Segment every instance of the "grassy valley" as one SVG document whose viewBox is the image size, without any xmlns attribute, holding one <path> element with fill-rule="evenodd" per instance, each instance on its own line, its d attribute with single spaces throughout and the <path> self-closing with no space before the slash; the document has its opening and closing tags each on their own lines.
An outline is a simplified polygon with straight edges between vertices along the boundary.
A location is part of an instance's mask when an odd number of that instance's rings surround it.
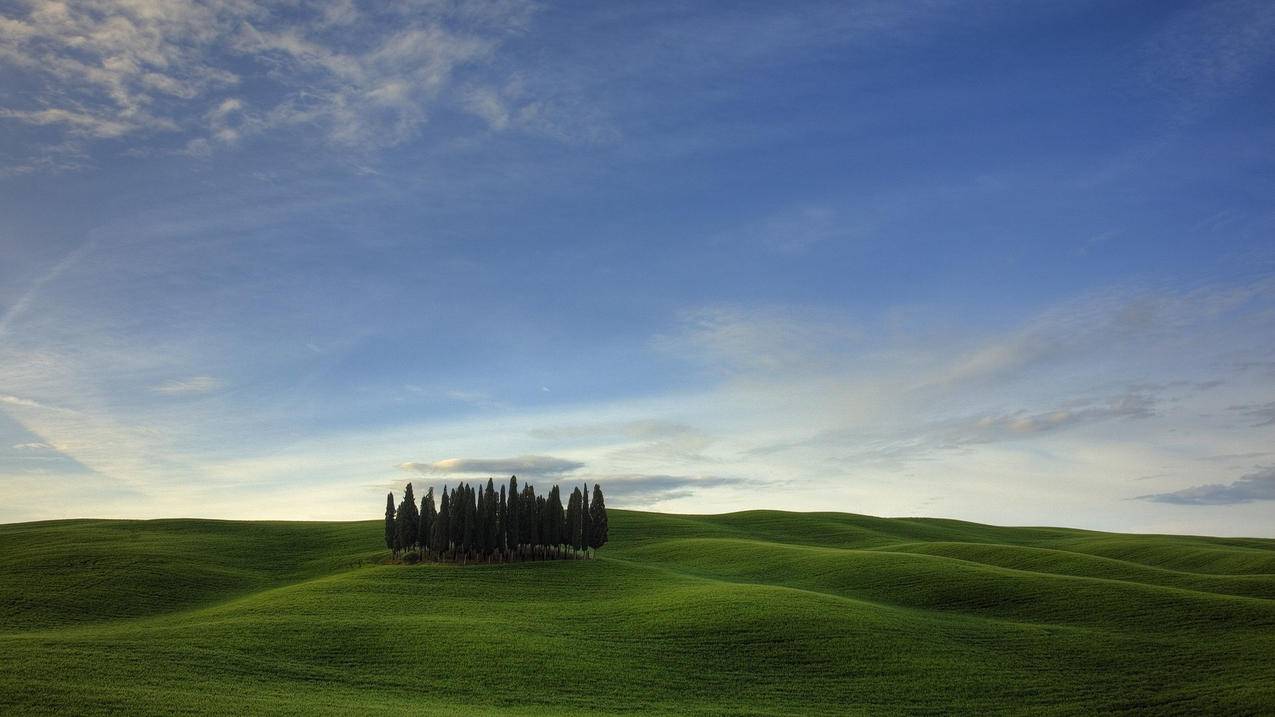
<svg viewBox="0 0 1275 717">
<path fill-rule="evenodd" d="M 1275 710 L 1275 540 L 1125 535 L 1052 528 L 1003 528 L 954 521 L 760 511 L 714 516 L 683 516 L 611 510 L 611 541 L 594 560 L 481 565 L 388 565 L 381 521 L 342 523 L 229 522 L 200 520 L 43 522 L 0 526 L 0 713 L 60 713 L 491 714 L 691 713 L 696 714 L 870 714 L 937 711 L 1079 714 L 1118 712 L 1258 714 Z"/>
</svg>

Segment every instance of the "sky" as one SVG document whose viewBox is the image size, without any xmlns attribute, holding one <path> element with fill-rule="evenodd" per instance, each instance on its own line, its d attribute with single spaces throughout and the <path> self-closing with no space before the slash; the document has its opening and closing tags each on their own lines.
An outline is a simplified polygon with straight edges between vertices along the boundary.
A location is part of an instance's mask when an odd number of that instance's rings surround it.
<svg viewBox="0 0 1275 717">
<path fill-rule="evenodd" d="M 610 506 L 698 514 L 759 508 L 955 518 L 998 524 L 1275 537 L 1275 42 L 1275 6 L 1268 2 L 845 2 L 615 3 L 104 0 L 0 0 L 0 522 L 79 517 L 378 519 L 386 492 L 513 475 L 537 485 L 600 483 Z"/>
</svg>

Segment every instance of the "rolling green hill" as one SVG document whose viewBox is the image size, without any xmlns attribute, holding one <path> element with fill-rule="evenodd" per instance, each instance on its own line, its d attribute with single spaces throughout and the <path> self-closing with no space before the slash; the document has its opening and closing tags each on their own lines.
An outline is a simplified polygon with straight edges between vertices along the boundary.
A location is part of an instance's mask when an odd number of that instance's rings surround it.
<svg viewBox="0 0 1275 717">
<path fill-rule="evenodd" d="M 1275 540 L 1126 535 L 1051 528 L 1002 528 L 955 521 L 759 511 L 716 516 L 680 516 L 612 510 L 610 543 L 595 561 L 466 566 L 385 564 L 381 521 L 330 523 L 76 520 L 0 526 L 0 713 L 251 714 L 547 714 L 654 713 L 739 714 L 1040 713 L 1275 714 Z"/>
</svg>

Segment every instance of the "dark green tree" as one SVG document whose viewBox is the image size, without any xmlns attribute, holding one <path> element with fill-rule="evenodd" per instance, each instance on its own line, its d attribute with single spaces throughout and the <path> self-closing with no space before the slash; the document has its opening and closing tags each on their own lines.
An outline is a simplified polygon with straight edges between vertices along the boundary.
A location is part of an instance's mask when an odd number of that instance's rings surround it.
<svg viewBox="0 0 1275 717">
<path fill-rule="evenodd" d="M 554 510 L 552 504 L 553 489 L 551 489 L 545 496 L 542 510 L 540 516 L 540 532 L 542 545 L 550 546 L 554 545 L 555 538 L 553 528 L 553 520 Z"/>
<path fill-rule="evenodd" d="M 506 514 L 506 541 L 509 548 L 514 549 L 522 542 L 520 528 L 520 502 L 518 485 L 516 476 L 511 476 L 507 497 Z"/>
<path fill-rule="evenodd" d="M 453 548 L 458 554 L 467 548 L 464 542 L 465 522 L 467 515 L 464 506 L 466 495 L 465 484 L 461 483 L 453 490 L 452 501 L 453 522 L 451 527 Z"/>
<path fill-rule="evenodd" d="M 467 553 L 476 548 L 477 529 L 476 520 L 475 492 L 472 486 L 466 484 L 463 503 L 465 516 L 464 529 L 462 535 L 463 550 Z"/>
<path fill-rule="evenodd" d="M 451 498 L 449 528 L 449 542 L 453 550 L 459 550 L 464 528 L 464 521 L 463 498 L 463 483 L 457 485 L 452 492 Z"/>
<path fill-rule="evenodd" d="M 507 519 L 508 519 L 505 487 L 502 483 L 498 496 L 496 522 L 496 539 L 495 548 L 500 551 L 507 550 Z"/>
<path fill-rule="evenodd" d="M 396 534 L 395 525 L 395 507 L 392 492 L 388 492 L 385 516 L 385 543 L 387 548 L 396 554 L 395 538 Z"/>
<path fill-rule="evenodd" d="M 450 537 L 451 503 L 447 489 L 445 485 L 442 495 L 439 512 L 434 523 L 430 541 L 432 550 L 439 559 L 448 551 Z"/>
<path fill-rule="evenodd" d="M 534 544 L 541 546 L 547 545 L 546 539 L 543 527 L 544 523 L 544 517 L 546 513 L 547 500 L 544 495 L 536 495 L 536 526 L 537 526 Z"/>
<path fill-rule="evenodd" d="M 590 533 L 590 547 L 597 549 L 605 545 L 608 539 L 608 521 L 606 508 L 602 492 L 599 485 L 595 483 L 590 509 L 591 528 Z"/>
<path fill-rule="evenodd" d="M 558 495 L 558 499 L 554 508 L 554 520 L 558 528 L 558 542 L 563 545 L 568 545 L 570 541 L 569 523 L 567 517 L 567 505 L 569 505 L 569 496 L 565 505 L 561 498 L 561 489 L 555 485 L 555 491 Z"/>
<path fill-rule="evenodd" d="M 581 496 L 581 517 L 582 529 L 581 542 L 583 549 L 588 550 L 591 546 L 591 525 L 592 523 L 589 500 L 588 489 L 587 484 L 580 488 Z"/>
<path fill-rule="evenodd" d="M 565 545 L 570 545 L 571 541 L 571 535 L 570 522 L 567 516 L 567 511 L 560 499 L 556 518 L 560 528 L 561 543 Z M 570 497 L 568 497 L 567 506 L 570 502 Z"/>
<path fill-rule="evenodd" d="M 474 538 L 473 549 L 479 552 L 486 552 L 487 548 L 487 514 L 486 495 L 482 490 L 478 490 L 478 508 L 474 514 Z"/>
<path fill-rule="evenodd" d="M 567 521 L 570 527 L 569 540 L 570 545 L 577 550 L 582 549 L 581 490 L 577 487 L 573 489 L 569 504 Z"/>
<path fill-rule="evenodd" d="M 538 522 L 537 497 L 533 486 L 529 484 L 524 484 L 519 502 L 520 543 L 529 546 L 538 544 Z"/>
<path fill-rule="evenodd" d="M 472 508 L 472 503 L 473 497 L 470 485 L 466 482 L 463 486 L 461 509 L 462 509 L 462 526 L 461 537 L 462 549 L 466 554 L 473 548 L 474 527 L 474 512 Z"/>
<path fill-rule="evenodd" d="M 404 496 L 397 510 L 395 521 L 395 545 L 397 550 L 411 550 L 417 541 L 417 532 L 419 528 L 419 520 L 411 482 L 405 488 Z"/>
<path fill-rule="evenodd" d="M 560 499 L 558 485 L 553 485 L 548 493 L 545 514 L 542 518 L 542 531 L 546 545 L 559 545 L 563 542 L 560 523 L 557 517 L 562 508 Z"/>
<path fill-rule="evenodd" d="M 485 550 L 489 553 L 497 549 L 499 528 L 497 496 L 493 479 L 489 478 L 485 491 L 485 507 L 486 517 Z"/>
<path fill-rule="evenodd" d="M 430 549 L 433 524 L 437 514 L 435 507 L 433 489 L 431 485 L 422 501 L 420 511 L 420 521 L 417 539 L 421 548 L 425 550 Z"/>
</svg>

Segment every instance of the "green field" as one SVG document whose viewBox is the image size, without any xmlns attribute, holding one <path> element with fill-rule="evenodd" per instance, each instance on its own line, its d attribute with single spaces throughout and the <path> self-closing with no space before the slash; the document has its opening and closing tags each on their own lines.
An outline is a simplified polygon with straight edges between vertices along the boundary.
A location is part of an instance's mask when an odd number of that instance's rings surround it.
<svg viewBox="0 0 1275 717">
<path fill-rule="evenodd" d="M 0 713 L 247 714 L 545 714 L 652 713 L 732 714 L 1044 713 L 1275 714 L 1275 540 L 1127 535 L 1049 528 L 1004 528 L 936 519 L 884 519 L 845 514 L 758 511 L 715 516 L 681 516 L 611 510 L 611 540 L 596 560 L 472 566 L 386 564 L 382 521 L 331 523 L 76 520 L 0 526 Z"/>
</svg>

